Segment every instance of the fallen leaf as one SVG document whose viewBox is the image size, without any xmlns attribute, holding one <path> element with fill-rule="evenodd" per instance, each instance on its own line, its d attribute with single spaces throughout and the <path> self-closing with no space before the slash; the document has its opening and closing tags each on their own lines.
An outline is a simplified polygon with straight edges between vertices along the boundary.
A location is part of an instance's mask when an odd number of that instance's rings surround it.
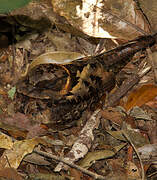
<svg viewBox="0 0 157 180">
<path fill-rule="evenodd" d="M 14 168 L 12 168 L 8 167 L 10 168 L 5 168 L 0 170 L 0 177 L 2 177 L 9 180 L 9 179 L 14 180 L 22 180 L 23 179 Z"/>
<path fill-rule="evenodd" d="M 80 1 L 74 0 L 73 1 L 67 0 L 52 0 L 51 2 L 53 6 L 54 11 L 60 15 L 65 17 L 72 26 L 82 31 L 89 36 L 105 38 L 115 38 L 128 39 L 132 39 L 136 37 L 145 32 L 149 32 L 149 26 L 146 20 L 141 11 L 139 11 L 137 6 L 135 2 L 131 0 L 108 0 L 104 1 L 98 0 L 90 1 L 92 0 L 84 0 Z"/>
<path fill-rule="evenodd" d="M 146 103 L 150 101 L 157 96 L 157 86 L 156 86 L 152 84 L 146 84 L 148 85 L 144 85 L 138 89 L 132 92 L 129 96 L 127 101 L 123 106 L 127 111 L 134 107 L 135 106 L 141 106 Z"/>
<path fill-rule="evenodd" d="M 110 120 L 111 121 L 117 125 L 121 126 L 123 122 L 124 118 L 123 114 L 117 111 L 116 109 L 110 107 L 107 109 L 105 109 L 100 112 L 102 112 L 102 116 L 106 119 Z"/>
<path fill-rule="evenodd" d="M 147 139 L 144 137 L 143 137 L 141 133 L 137 131 L 132 129 L 133 130 L 125 130 L 131 141 L 136 147 L 140 147 L 144 145 L 149 143 L 148 139 Z M 126 141 L 128 140 L 124 137 L 123 132 L 124 131 L 119 130 L 121 131 L 105 131 L 107 132 L 112 136 L 117 139 L 122 141 Z"/>
<path fill-rule="evenodd" d="M 29 128 L 29 131 L 27 135 L 27 139 L 28 139 L 41 136 L 45 135 L 47 132 L 48 131 L 44 129 L 39 125 L 41 124 L 35 124 L 37 125 L 33 125 L 33 126 Z"/>
<path fill-rule="evenodd" d="M 142 10 L 146 16 L 148 18 L 151 25 L 151 28 L 154 32 L 157 31 L 157 13 L 156 9 L 157 5 L 157 1 L 155 0 L 151 0 L 151 2 L 150 4 L 150 0 L 143 0 L 145 1 L 141 0 L 138 0 L 139 3 L 141 8 L 142 8 Z"/>
<path fill-rule="evenodd" d="M 31 123 L 29 119 L 25 114 L 18 112 L 13 115 L 15 116 L 4 118 L 6 119 L 2 119 L 1 122 L 5 123 L 5 124 L 14 126 L 15 127 L 20 128 L 24 130 L 27 130 L 32 127 Z"/>
<path fill-rule="evenodd" d="M 35 164 L 41 166 L 47 166 L 52 164 L 48 161 L 44 159 L 46 158 L 42 156 L 37 154 L 38 153 L 32 153 L 30 154 L 25 157 L 24 158 L 23 160 L 32 164 Z"/>
<path fill-rule="evenodd" d="M 9 149 L 11 149 L 13 145 L 13 142 L 11 137 L 5 134 L 1 133 L 0 134 L 0 148 Z"/>
<path fill-rule="evenodd" d="M 109 159 L 107 160 L 107 164 L 109 168 L 110 170 L 111 168 L 111 172 L 107 175 L 106 179 L 112 179 L 112 178 L 116 180 L 118 179 L 118 176 L 120 180 L 125 180 L 127 179 L 127 175 L 125 170 L 125 166 L 124 163 L 125 165 L 124 159 L 120 159 L 119 157 L 118 159 L 112 158 L 114 159 Z"/>
<path fill-rule="evenodd" d="M 9 134 L 10 135 L 16 139 L 20 137 L 25 138 L 26 138 L 27 133 L 28 131 L 23 130 L 12 125 L 8 125 L 3 123 L 0 123 L 0 128 L 8 132 Z"/>
<path fill-rule="evenodd" d="M 138 120 L 139 119 L 140 121 L 140 119 L 148 121 L 152 121 L 151 115 L 147 113 L 143 110 L 141 110 L 143 109 L 136 106 L 132 108 L 129 114 L 131 116 Z"/>
<path fill-rule="evenodd" d="M 0 170 L 4 168 L 5 167 L 11 167 L 17 169 L 19 166 L 21 162 L 26 155 L 31 153 L 36 145 L 39 143 L 39 139 L 35 138 L 34 139 L 30 139 L 21 141 L 15 141 L 13 145 L 12 149 L 8 150 L 6 150 L 0 158 Z"/>
<path fill-rule="evenodd" d="M 113 157 L 115 154 L 116 153 L 126 145 L 126 143 L 123 143 L 118 146 L 113 147 L 114 151 L 110 150 L 103 150 L 99 151 L 89 152 L 88 153 L 85 157 L 81 162 L 80 166 L 84 168 L 89 168 L 94 162 L 95 164 L 95 161 L 102 159 L 107 159 L 105 158 Z"/>
<path fill-rule="evenodd" d="M 78 169 L 70 168 L 69 171 L 70 171 L 70 175 L 76 179 L 74 180 L 81 180 L 82 175 L 83 176 L 82 172 L 77 170 Z"/>
<path fill-rule="evenodd" d="M 16 87 L 12 87 L 8 92 L 8 97 L 12 99 L 13 101 L 16 91 Z"/>
</svg>

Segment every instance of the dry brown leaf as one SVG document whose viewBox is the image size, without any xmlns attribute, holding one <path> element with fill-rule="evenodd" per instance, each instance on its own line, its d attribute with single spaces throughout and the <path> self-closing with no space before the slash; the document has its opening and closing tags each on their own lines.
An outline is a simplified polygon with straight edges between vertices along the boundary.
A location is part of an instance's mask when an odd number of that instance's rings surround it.
<svg viewBox="0 0 157 180">
<path fill-rule="evenodd" d="M 82 172 L 79 171 L 73 168 L 70 168 L 69 171 L 70 171 L 70 175 L 74 177 L 75 179 L 76 180 L 81 180 L 82 174 L 83 176 Z"/>
<path fill-rule="evenodd" d="M 48 161 L 46 160 L 45 159 L 43 156 L 39 155 L 36 153 L 32 153 L 30 154 L 25 157 L 24 156 L 24 161 L 28 162 L 32 164 L 35 164 L 41 166 L 47 166 L 52 164 Z"/>
<path fill-rule="evenodd" d="M 1 120 L 1 122 L 5 123 L 5 124 L 19 128 L 25 130 L 27 130 L 32 127 L 31 123 L 29 119 L 26 115 L 19 112 L 18 112 L 13 115 L 15 116 L 5 118 L 4 120 Z"/>
<path fill-rule="evenodd" d="M 23 159 L 26 155 L 31 153 L 36 145 L 39 143 L 39 139 L 35 138 L 33 139 L 32 139 L 21 141 L 15 141 L 15 143 L 13 145 L 12 149 L 8 150 L 6 150 L 0 158 L 0 169 L 3 169 L 5 167 L 11 167 L 17 169 Z"/>
<path fill-rule="evenodd" d="M 152 1 L 148 0 L 138 0 L 140 5 L 140 6 L 147 17 L 148 18 L 151 25 L 152 32 L 153 30 L 154 32 L 157 31 L 157 9 L 156 11 L 157 7 L 157 1 L 155 0 L 150 0 Z"/>
<path fill-rule="evenodd" d="M 74 27 L 82 31 L 89 36 L 107 38 L 115 38 L 128 39 L 132 39 L 144 33 L 145 32 L 149 33 L 149 26 L 143 15 L 136 5 L 135 1 L 129 0 L 108 0 L 104 1 L 98 0 L 84 0 L 80 1 L 74 0 L 73 1 L 69 0 L 51 0 L 52 4 L 55 12 L 56 12 L 60 15 L 65 17 L 70 23 Z"/>
<path fill-rule="evenodd" d="M 29 131 L 27 135 L 27 139 L 30 139 L 35 137 L 39 137 L 45 135 L 47 132 L 47 130 L 46 130 L 39 125 L 41 124 L 35 124 L 37 125 L 33 125 L 33 126 L 29 128 Z"/>
<path fill-rule="evenodd" d="M 28 131 L 24 130 L 23 130 L 12 125 L 4 124 L 5 123 L 0 123 L 0 128 L 8 132 L 9 134 L 10 135 L 15 138 L 15 139 L 20 137 L 25 138 L 26 138 L 27 134 Z"/>
<path fill-rule="evenodd" d="M 112 169 L 112 174 L 111 172 L 110 178 L 108 176 L 108 180 L 109 179 L 115 178 L 114 179 L 126 180 L 124 179 L 132 179 L 141 180 L 140 172 L 139 171 L 135 164 L 130 161 L 126 162 L 124 160 L 120 159 L 110 159 L 112 160 L 108 160 L 107 162 L 111 169 Z M 116 178 L 118 177 L 120 177 L 120 178 Z M 117 174 L 117 177 L 116 176 Z"/>
<path fill-rule="evenodd" d="M 116 111 L 116 109 L 110 107 L 107 109 L 105 109 L 100 112 L 102 112 L 102 116 L 106 119 L 107 119 L 120 126 L 122 125 L 124 117 L 120 112 Z"/>
<path fill-rule="evenodd" d="M 123 160 L 119 158 L 120 159 L 108 159 L 107 162 L 108 165 L 111 170 L 111 174 L 110 172 L 109 175 L 105 178 L 108 179 L 115 179 L 115 180 L 119 178 L 116 177 L 120 177 L 119 179 L 121 180 L 125 180 L 127 179 L 127 175 L 125 170 L 124 161 L 125 160 Z"/>
<path fill-rule="evenodd" d="M 5 134 L 2 134 L 1 132 L 0 137 L 0 148 L 9 149 L 11 149 L 13 145 L 13 142 L 11 137 Z"/>
<path fill-rule="evenodd" d="M 9 179 L 14 180 L 22 180 L 23 179 L 17 172 L 14 168 L 5 168 L 1 170 L 0 171 L 0 177 L 1 177 L 5 178 L 9 180 Z"/>
<path fill-rule="evenodd" d="M 157 96 L 157 86 L 156 86 L 152 84 L 146 84 L 148 85 L 144 85 L 130 94 L 127 101 L 124 105 L 123 107 L 127 110 L 128 110 L 134 107 L 135 106 L 141 106 L 146 103 L 150 101 L 156 96 Z"/>
</svg>

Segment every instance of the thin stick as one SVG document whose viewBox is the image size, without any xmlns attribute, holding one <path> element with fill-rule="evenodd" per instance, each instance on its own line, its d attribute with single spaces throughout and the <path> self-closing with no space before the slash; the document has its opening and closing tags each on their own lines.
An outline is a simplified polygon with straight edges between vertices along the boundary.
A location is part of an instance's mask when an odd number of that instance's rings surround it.
<svg viewBox="0 0 157 180">
<path fill-rule="evenodd" d="M 133 148 L 139 160 L 142 172 L 141 175 L 142 180 L 145 180 L 145 176 L 143 164 L 139 154 L 135 146 L 132 142 L 131 140 L 125 131 L 126 130 L 122 130 L 122 132 L 125 138 L 126 138 Z"/>
<path fill-rule="evenodd" d="M 95 179 L 104 180 L 106 180 L 106 178 L 102 176 L 87 170 L 83 168 L 68 161 L 61 157 L 58 157 L 52 154 L 38 150 L 34 150 L 34 152 L 46 157 L 53 159 L 57 161 L 62 162 L 73 168 L 74 168 L 92 177 Z"/>
</svg>

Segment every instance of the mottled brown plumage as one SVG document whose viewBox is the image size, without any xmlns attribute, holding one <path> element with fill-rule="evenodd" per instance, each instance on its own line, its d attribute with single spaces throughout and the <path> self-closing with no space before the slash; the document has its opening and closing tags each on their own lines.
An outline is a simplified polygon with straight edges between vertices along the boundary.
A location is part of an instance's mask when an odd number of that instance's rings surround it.
<svg viewBox="0 0 157 180">
<path fill-rule="evenodd" d="M 154 36 L 145 36 L 137 39 L 126 44 L 104 53 L 94 56 L 79 59 L 68 64 L 59 65 L 51 64 L 45 65 L 41 65 L 28 74 L 27 77 L 18 84 L 18 91 L 24 94 L 35 98 L 48 99 L 52 102 L 52 122 L 57 123 L 64 124 L 69 122 L 74 121 L 80 118 L 82 114 L 87 108 L 92 109 L 96 103 L 98 103 L 103 94 L 107 91 L 109 92 L 114 86 L 115 79 L 115 75 L 127 64 L 132 56 L 138 51 L 154 44 L 155 40 Z M 43 80 L 42 79 L 43 74 L 47 78 Z"/>
</svg>

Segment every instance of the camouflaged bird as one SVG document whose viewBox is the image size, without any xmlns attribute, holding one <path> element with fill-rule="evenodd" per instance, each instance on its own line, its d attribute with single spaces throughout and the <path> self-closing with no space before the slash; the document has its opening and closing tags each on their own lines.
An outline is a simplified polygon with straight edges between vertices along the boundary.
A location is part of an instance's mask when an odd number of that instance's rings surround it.
<svg viewBox="0 0 157 180">
<path fill-rule="evenodd" d="M 87 109 L 93 110 L 93 107 L 97 104 L 104 93 L 112 90 L 115 84 L 115 76 L 130 60 L 133 55 L 137 52 L 149 46 L 152 46 L 155 42 L 155 35 L 153 36 L 150 35 L 141 37 L 126 44 L 104 53 L 94 56 L 80 58 L 74 61 L 68 63 L 62 64 L 42 64 L 30 71 L 22 81 L 18 85 L 18 92 L 22 93 L 33 98 L 48 99 L 52 102 L 52 123 L 60 124 L 64 125 L 72 121 L 76 121 L 81 117 L 83 112 Z M 42 77 L 45 76 L 44 80 Z"/>
</svg>

